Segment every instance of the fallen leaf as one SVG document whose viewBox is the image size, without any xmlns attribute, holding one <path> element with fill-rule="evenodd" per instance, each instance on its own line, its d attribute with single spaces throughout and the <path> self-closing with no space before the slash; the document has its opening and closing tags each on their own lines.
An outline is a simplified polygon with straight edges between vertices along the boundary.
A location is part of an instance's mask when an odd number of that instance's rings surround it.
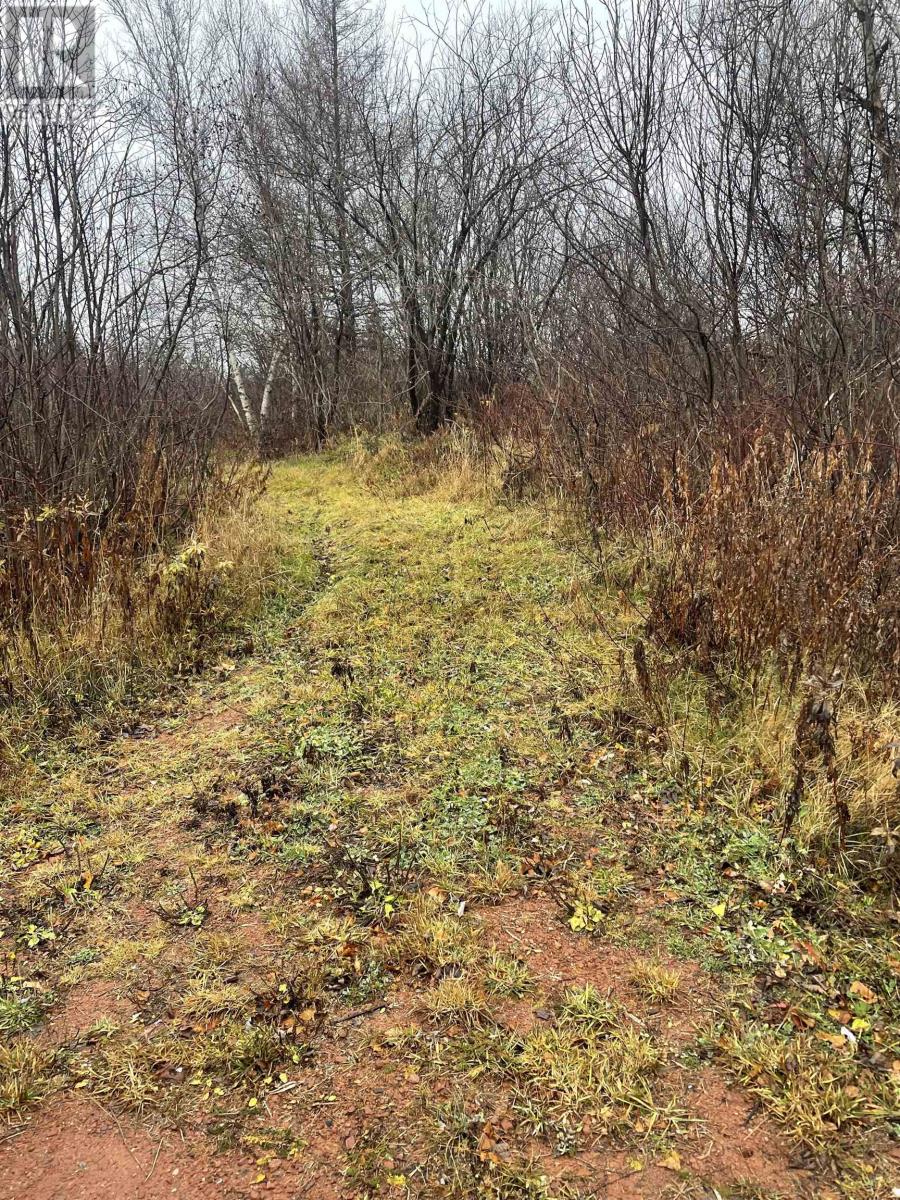
<svg viewBox="0 0 900 1200">
<path fill-rule="evenodd" d="M 846 1040 L 839 1034 L 834 1034 L 824 1031 L 816 1031 L 815 1036 L 818 1039 L 826 1042 L 837 1048 L 843 1049 Z"/>
<path fill-rule="evenodd" d="M 861 981 L 856 981 L 851 984 L 849 994 L 857 996 L 868 1003 L 873 1003 L 877 1001 L 877 995 L 874 991 Z"/>
</svg>

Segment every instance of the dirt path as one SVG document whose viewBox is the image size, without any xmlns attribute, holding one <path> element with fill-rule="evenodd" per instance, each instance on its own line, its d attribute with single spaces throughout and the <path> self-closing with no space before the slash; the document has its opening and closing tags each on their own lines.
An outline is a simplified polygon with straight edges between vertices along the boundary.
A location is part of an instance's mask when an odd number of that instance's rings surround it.
<svg viewBox="0 0 900 1200">
<path fill-rule="evenodd" d="M 3 832 L 6 971 L 0 996 L 0 1098 L 10 1117 L 0 1149 L 0 1199 L 19 1197 L 449 1197 L 883 1197 L 900 1182 L 886 1134 L 899 1111 L 893 1057 L 884 937 L 852 926 L 823 933 L 758 884 L 774 850 L 739 778 L 717 799 L 705 766 L 680 765 L 667 730 L 623 672 L 620 652 L 633 634 L 634 611 L 597 589 L 582 555 L 559 548 L 540 512 L 451 499 L 438 488 L 403 497 L 394 484 L 361 480 L 358 464 L 333 457 L 279 466 L 267 501 L 286 538 L 285 566 L 260 627 L 206 675 L 111 739 L 93 735 L 42 756 Z M 736 842 L 758 857 L 737 861 Z"/>
</svg>

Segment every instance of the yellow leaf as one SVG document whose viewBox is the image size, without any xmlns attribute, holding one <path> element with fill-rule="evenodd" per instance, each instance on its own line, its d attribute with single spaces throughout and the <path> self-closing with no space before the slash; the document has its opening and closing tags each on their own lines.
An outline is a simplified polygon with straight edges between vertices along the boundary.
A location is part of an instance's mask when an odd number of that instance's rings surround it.
<svg viewBox="0 0 900 1200">
<path fill-rule="evenodd" d="M 860 981 L 854 981 L 849 990 L 850 994 L 857 996 L 868 1003 L 874 1003 L 877 999 L 877 994 L 865 984 Z"/>
<path fill-rule="evenodd" d="M 677 1151 L 673 1151 L 660 1160 L 659 1165 L 673 1171 L 679 1171 L 683 1168 L 680 1156 Z"/>
<path fill-rule="evenodd" d="M 248 1100 L 248 1107 L 253 1108 L 257 1107 L 259 1102 L 257 1098 L 253 1097 Z"/>
<path fill-rule="evenodd" d="M 834 1034 L 823 1031 L 815 1031 L 815 1037 L 830 1044 L 836 1048 L 843 1049 L 845 1045 L 845 1039 L 839 1034 Z"/>
<path fill-rule="evenodd" d="M 711 906 L 715 916 L 721 919 L 725 916 L 727 909 L 727 901 L 723 901 Z"/>
</svg>

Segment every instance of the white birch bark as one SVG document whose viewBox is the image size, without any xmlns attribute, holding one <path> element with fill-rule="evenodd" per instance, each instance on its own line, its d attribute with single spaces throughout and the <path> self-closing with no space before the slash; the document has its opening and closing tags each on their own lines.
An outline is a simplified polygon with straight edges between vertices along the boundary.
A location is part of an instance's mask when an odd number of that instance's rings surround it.
<svg viewBox="0 0 900 1200">
<path fill-rule="evenodd" d="M 260 432 L 260 419 L 254 408 L 247 392 L 240 365 L 229 351 L 228 356 L 228 367 L 230 377 L 233 383 L 238 403 L 235 407 L 242 417 L 247 431 L 253 439 L 258 440 Z"/>
<path fill-rule="evenodd" d="M 260 431 L 264 432 L 268 427 L 270 421 L 274 382 L 277 370 L 284 348 L 283 344 L 279 343 L 275 347 L 264 384 L 260 409 Z"/>
</svg>

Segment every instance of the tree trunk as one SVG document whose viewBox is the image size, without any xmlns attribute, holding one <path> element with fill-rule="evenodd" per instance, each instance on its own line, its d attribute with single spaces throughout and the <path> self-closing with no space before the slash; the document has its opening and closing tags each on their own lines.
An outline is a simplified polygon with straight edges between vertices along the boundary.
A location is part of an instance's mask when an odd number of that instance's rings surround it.
<svg viewBox="0 0 900 1200">
<path fill-rule="evenodd" d="M 232 357 L 230 350 L 227 355 L 229 377 L 233 384 L 237 399 L 236 409 L 242 417 L 246 431 L 253 440 L 258 442 L 260 433 L 260 421 L 247 392 L 240 364 Z"/>
<path fill-rule="evenodd" d="M 275 376 L 284 348 L 283 343 L 279 343 L 274 349 L 265 381 L 262 396 L 260 410 L 260 432 L 263 437 L 268 433 L 271 422 L 271 409 Z"/>
<path fill-rule="evenodd" d="M 335 372 L 337 377 L 340 370 L 342 348 L 345 340 L 351 355 L 356 349 L 356 317 L 350 253 L 350 237 L 347 214 L 343 128 L 340 99 L 341 89 L 337 0 L 332 0 L 330 7 L 330 32 L 332 128 L 333 154 L 333 191 L 336 214 L 336 231 L 340 272 L 341 276 L 338 329 L 335 341 Z"/>
<path fill-rule="evenodd" d="M 870 116 L 872 140 L 879 158 L 887 200 L 891 210 L 894 239 L 900 234 L 900 181 L 891 141 L 888 120 L 884 101 L 881 64 L 886 46 L 880 50 L 876 45 L 874 22 L 874 7 L 870 0 L 863 0 L 855 5 L 855 13 L 859 20 L 866 79 L 867 104 Z"/>
</svg>

